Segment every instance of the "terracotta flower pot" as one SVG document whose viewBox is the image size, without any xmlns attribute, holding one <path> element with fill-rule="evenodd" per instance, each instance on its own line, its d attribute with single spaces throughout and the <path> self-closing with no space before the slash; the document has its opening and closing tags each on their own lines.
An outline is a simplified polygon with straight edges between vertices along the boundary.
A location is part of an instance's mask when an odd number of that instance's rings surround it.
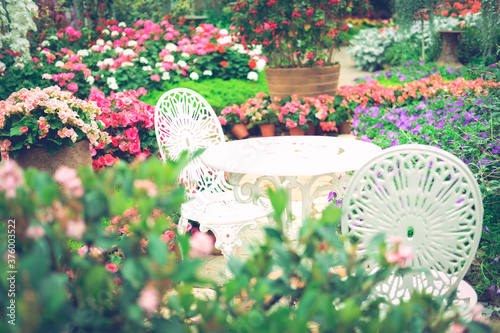
<svg viewBox="0 0 500 333">
<path fill-rule="evenodd" d="M 306 97 L 317 97 L 324 94 L 335 96 L 338 85 L 340 70 L 340 65 L 313 68 L 266 68 L 265 72 L 268 85 L 269 91 L 271 97 L 287 97 L 295 94 Z"/>
<path fill-rule="evenodd" d="M 302 136 L 304 135 L 304 131 L 298 127 L 294 127 L 296 128 L 290 128 L 289 131 L 290 136 Z"/>
<path fill-rule="evenodd" d="M 350 134 L 351 132 L 351 122 L 349 121 L 345 121 L 338 124 L 339 135 L 340 134 Z"/>
<path fill-rule="evenodd" d="M 264 137 L 268 137 L 275 136 L 275 124 L 268 124 L 264 125 L 259 125 L 261 132 L 261 136 Z"/>
<path fill-rule="evenodd" d="M 315 127 L 313 123 L 311 122 L 306 123 L 308 124 L 308 128 L 306 132 L 305 131 L 305 135 L 315 135 Z"/>
<path fill-rule="evenodd" d="M 246 125 L 242 123 L 241 123 L 233 126 L 230 131 L 237 139 L 243 139 L 249 136 L 249 134 Z"/>
<path fill-rule="evenodd" d="M 61 150 L 50 155 L 45 148 L 32 148 L 23 152 L 15 158 L 10 157 L 18 163 L 23 168 L 33 167 L 41 171 L 45 171 L 53 175 L 59 167 L 64 165 L 76 169 L 80 166 L 85 166 L 92 167 L 92 159 L 89 145 L 89 141 L 85 140 L 77 141 L 74 147 L 66 146 L 62 146 Z"/>
</svg>

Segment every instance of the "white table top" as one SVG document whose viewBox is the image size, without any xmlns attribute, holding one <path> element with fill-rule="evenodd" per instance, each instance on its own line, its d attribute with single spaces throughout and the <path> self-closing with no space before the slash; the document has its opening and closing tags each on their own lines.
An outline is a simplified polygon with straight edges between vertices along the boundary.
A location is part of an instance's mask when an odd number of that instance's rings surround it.
<svg viewBox="0 0 500 333">
<path fill-rule="evenodd" d="M 241 140 L 222 143 L 208 148 L 201 156 L 202 161 L 208 166 L 228 172 L 266 176 L 313 176 L 337 172 L 355 171 L 383 150 L 379 147 L 370 143 L 352 139 L 321 136 L 281 136 L 279 137 L 266 137 Z"/>
</svg>

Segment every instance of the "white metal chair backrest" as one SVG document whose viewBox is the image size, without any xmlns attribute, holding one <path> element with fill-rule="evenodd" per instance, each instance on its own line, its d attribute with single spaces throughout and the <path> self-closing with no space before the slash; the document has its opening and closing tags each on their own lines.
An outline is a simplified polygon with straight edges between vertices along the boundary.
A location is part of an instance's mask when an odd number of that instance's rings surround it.
<svg viewBox="0 0 500 333">
<path fill-rule="evenodd" d="M 371 238 L 380 233 L 384 233 L 387 237 L 398 236 L 403 238 L 402 245 L 412 246 L 414 259 L 406 266 L 427 269 L 427 273 L 412 274 L 391 278 L 377 288 L 377 293 L 393 302 L 402 297 L 406 298 L 413 289 L 423 290 L 436 296 L 447 293 L 456 288 L 469 268 L 477 250 L 482 230 L 483 208 L 480 190 L 474 177 L 466 165 L 456 157 L 446 151 L 425 145 L 404 145 L 384 150 L 380 155 L 374 158 L 356 172 L 348 187 L 343 201 L 342 230 L 344 234 L 350 233 L 359 238 L 361 242 L 368 244 Z"/>
<path fill-rule="evenodd" d="M 209 103 L 199 94 L 189 89 L 177 88 L 165 92 L 158 101 L 155 108 L 155 129 L 161 157 L 164 160 L 168 158 L 174 160 L 178 158 L 183 150 L 192 153 L 200 149 L 224 142 L 225 138 L 219 120 Z M 192 160 L 182 172 L 179 179 L 185 185 L 188 196 L 193 196 L 202 191 L 215 192 L 222 191 L 225 187 L 224 172 L 209 167 L 202 163 L 201 159 L 197 157 Z"/>
</svg>

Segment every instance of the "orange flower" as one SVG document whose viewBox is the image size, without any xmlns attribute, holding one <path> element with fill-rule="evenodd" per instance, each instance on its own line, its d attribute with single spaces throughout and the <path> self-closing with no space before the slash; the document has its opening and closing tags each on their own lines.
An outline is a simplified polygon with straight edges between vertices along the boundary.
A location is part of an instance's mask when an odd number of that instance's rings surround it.
<svg viewBox="0 0 500 333">
<path fill-rule="evenodd" d="M 219 64 L 223 67 L 228 67 L 229 65 L 230 64 L 226 61 L 223 61 Z"/>
</svg>

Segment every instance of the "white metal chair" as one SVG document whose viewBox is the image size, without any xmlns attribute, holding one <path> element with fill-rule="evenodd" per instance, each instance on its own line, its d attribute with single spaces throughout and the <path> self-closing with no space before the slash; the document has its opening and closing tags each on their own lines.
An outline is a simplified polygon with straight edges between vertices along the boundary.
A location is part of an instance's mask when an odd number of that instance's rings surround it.
<svg viewBox="0 0 500 333">
<path fill-rule="evenodd" d="M 268 216 L 271 212 L 270 206 L 262 199 L 257 206 L 253 203 L 243 204 L 236 201 L 230 185 L 226 182 L 224 172 L 204 165 L 199 157 L 195 157 L 182 172 L 179 179 L 185 185 L 187 195 L 190 200 L 182 205 L 179 226 L 181 232 L 185 230 L 188 220 L 197 221 L 200 225 L 200 230 L 204 232 L 211 230 L 216 238 L 215 248 L 221 250 L 225 258 L 234 254 L 235 249 L 243 244 L 239 233 L 246 227 L 256 228 L 256 219 Z M 206 100 L 199 94 L 189 89 L 177 88 L 168 91 L 162 95 L 156 105 L 155 112 L 155 131 L 162 160 L 168 159 L 176 160 L 183 151 L 193 152 L 225 141 L 223 131 L 215 113 Z"/>
<path fill-rule="evenodd" d="M 409 274 L 401 276 L 393 276 L 376 288 L 376 293 L 397 304 L 401 298 L 408 299 L 412 290 L 423 290 L 436 296 L 446 294 L 458 287 L 456 303 L 465 315 L 477 301 L 477 295 L 470 285 L 462 280 L 473 260 L 481 237 L 483 213 L 481 194 L 474 176 L 463 162 L 448 152 L 430 146 L 420 145 L 403 145 L 384 150 L 381 154 L 364 165 L 353 177 L 344 196 L 342 219 L 342 234 L 350 233 L 359 238 L 361 242 L 368 244 L 371 238 L 380 233 L 384 233 L 387 237 L 398 236 L 403 238 L 402 245 L 412 246 L 414 259 L 406 266 L 425 269 L 427 273 Z"/>
</svg>

